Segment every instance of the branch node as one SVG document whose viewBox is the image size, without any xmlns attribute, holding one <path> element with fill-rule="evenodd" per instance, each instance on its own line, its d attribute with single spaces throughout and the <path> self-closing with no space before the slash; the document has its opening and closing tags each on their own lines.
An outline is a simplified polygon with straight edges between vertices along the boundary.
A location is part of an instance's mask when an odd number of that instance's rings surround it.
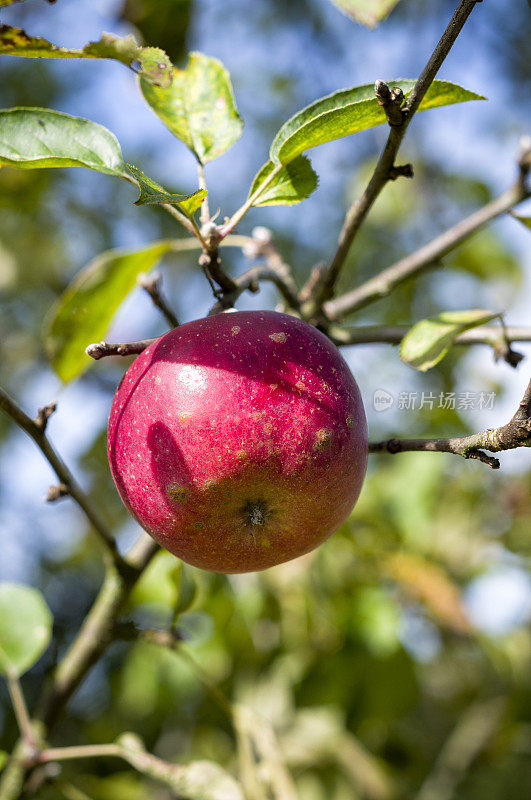
<svg viewBox="0 0 531 800">
<path fill-rule="evenodd" d="M 525 359 L 525 355 L 512 349 L 509 341 L 504 341 L 494 345 L 494 357 L 495 361 L 502 360 L 509 364 L 512 368 L 517 368 L 521 361 Z"/>
<path fill-rule="evenodd" d="M 123 356 L 136 355 L 140 353 L 157 339 L 153 338 L 135 342 L 110 344 L 104 341 L 88 345 L 85 351 L 87 355 L 96 360 L 109 356 Z"/>
<path fill-rule="evenodd" d="M 97 343 L 91 343 L 86 347 L 85 352 L 87 355 L 95 360 L 99 360 L 101 358 L 106 355 L 106 351 L 107 345 L 104 341 Z"/>
<path fill-rule="evenodd" d="M 63 497 L 67 496 L 70 492 L 68 487 L 65 483 L 61 482 L 60 484 L 51 486 L 49 488 L 46 497 L 46 502 L 54 502 L 58 500 Z"/>
<path fill-rule="evenodd" d="M 374 88 L 377 101 L 382 108 L 386 116 L 388 124 L 393 127 L 398 127 L 402 125 L 404 120 L 404 115 L 401 108 L 404 98 L 402 90 L 398 87 L 393 87 L 391 90 L 388 85 L 383 81 L 377 80 Z"/>
<path fill-rule="evenodd" d="M 400 177 L 413 178 L 414 174 L 413 165 L 410 163 L 402 165 L 396 165 L 391 167 L 388 173 L 388 179 L 393 181 Z"/>
<path fill-rule="evenodd" d="M 35 419 L 34 418 L 34 423 L 39 432 L 44 433 L 47 427 L 48 421 L 51 416 L 55 411 L 57 407 L 57 402 L 52 402 L 43 407 L 39 408 L 38 413 Z"/>
</svg>

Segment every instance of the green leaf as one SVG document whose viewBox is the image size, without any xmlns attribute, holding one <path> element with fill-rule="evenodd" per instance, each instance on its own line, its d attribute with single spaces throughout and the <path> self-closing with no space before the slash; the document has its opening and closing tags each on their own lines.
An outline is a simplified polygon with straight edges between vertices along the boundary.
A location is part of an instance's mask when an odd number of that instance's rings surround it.
<svg viewBox="0 0 531 800">
<path fill-rule="evenodd" d="M 235 105 L 229 73 L 218 60 L 199 53 L 191 53 L 185 70 L 174 69 L 172 85 L 166 88 L 154 86 L 141 77 L 140 86 L 145 99 L 162 121 L 176 137 L 183 141 L 201 163 L 205 163 L 219 156 L 234 144 L 241 135 L 243 124 Z"/>
<path fill-rule="evenodd" d="M 513 218 L 517 220 L 530 230 L 531 228 L 531 217 L 518 215 L 517 214 L 513 212 L 509 212 Z"/>
<path fill-rule="evenodd" d="M 138 274 L 149 271 L 171 247 L 171 241 L 160 241 L 137 250 L 110 250 L 99 255 L 78 274 L 54 306 L 45 324 L 45 345 L 54 368 L 61 379 L 66 383 L 81 374 L 90 365 L 91 360 L 84 352 L 88 344 L 103 339 L 115 313 L 120 305 L 135 286 Z"/>
<path fill-rule="evenodd" d="M 410 329 L 400 344 L 400 356 L 403 361 L 418 370 L 424 372 L 436 365 L 445 356 L 455 339 L 460 333 L 488 322 L 500 316 L 499 312 L 474 309 L 465 311 L 445 312 L 417 323 Z"/>
<path fill-rule="evenodd" d="M 306 199 L 318 186 L 318 177 L 314 171 L 309 160 L 306 156 L 299 156 L 287 165 L 283 166 L 264 188 L 253 202 L 253 206 L 284 205 L 291 205 Z M 275 169 L 275 165 L 269 160 L 261 169 L 254 179 L 249 195 L 250 198 L 256 193 Z"/>
<path fill-rule="evenodd" d="M 387 16 L 397 4 L 400 0 L 332 0 L 333 4 L 337 6 L 341 11 L 363 25 L 372 28 L 377 26 L 377 24 Z"/>
<path fill-rule="evenodd" d="M 51 613 L 41 593 L 32 587 L 10 583 L 0 583 L 0 673 L 18 677 L 26 672 L 40 657 L 49 644 L 53 621 Z"/>
<path fill-rule="evenodd" d="M 336 92 L 317 101 L 299 112 L 283 125 L 274 139 L 270 151 L 270 157 L 277 164 L 288 163 L 308 149 L 333 140 L 350 135 L 386 122 L 385 114 L 375 98 L 373 83 Z M 455 103 L 485 98 L 451 83 L 443 81 L 434 81 L 428 90 L 418 110 L 423 110 Z M 397 86 L 402 89 L 406 99 L 415 84 L 413 80 L 389 81 L 390 86 Z"/>
<path fill-rule="evenodd" d="M 140 191 L 140 196 L 135 203 L 136 205 L 151 204 L 149 205 L 162 204 L 177 204 L 187 216 L 191 217 L 195 211 L 199 208 L 203 200 L 208 193 L 206 189 L 201 189 L 187 195 L 183 194 L 169 193 L 162 187 L 146 175 L 134 165 L 126 164 L 127 169 L 138 183 Z"/>
<path fill-rule="evenodd" d="M 7 762 L 8 758 L 8 754 L 6 751 L 0 750 L 0 773 L 1 773 L 5 766 Z M 1 4 L 1 0 L 0 1 L 0 6 Z"/>
<path fill-rule="evenodd" d="M 54 167 L 86 167 L 107 174 L 129 179 L 123 160 L 119 143 L 112 133 L 99 124 L 52 110 L 36 108 L 15 108 L 0 111 L 0 167 L 5 165 L 23 169 Z"/>
<path fill-rule="evenodd" d="M 77 58 L 108 59 L 116 60 L 139 72 L 146 82 L 165 87 L 171 85 L 173 70 L 172 65 L 166 53 L 158 48 L 139 46 L 133 36 L 119 37 L 109 33 L 103 33 L 100 41 L 90 42 L 81 49 L 59 47 L 43 38 L 28 35 L 23 29 L 2 24 L 0 28 L 0 55 L 27 57 L 68 59 Z"/>
<path fill-rule="evenodd" d="M 151 84 L 165 88 L 171 85 L 173 78 L 173 66 L 168 56 L 163 49 L 153 47 L 140 48 L 140 52 L 137 58 L 140 65 L 140 75 L 147 84 Z"/>
</svg>

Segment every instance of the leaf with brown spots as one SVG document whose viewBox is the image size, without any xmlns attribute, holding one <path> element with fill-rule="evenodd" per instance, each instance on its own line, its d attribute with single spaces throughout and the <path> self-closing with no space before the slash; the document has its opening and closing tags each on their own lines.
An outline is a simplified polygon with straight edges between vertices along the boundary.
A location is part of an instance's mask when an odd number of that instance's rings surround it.
<svg viewBox="0 0 531 800">
<path fill-rule="evenodd" d="M 107 59 L 116 60 L 139 73 L 144 81 L 162 87 L 167 87 L 172 83 L 173 67 L 166 53 L 159 48 L 141 47 L 132 36 L 118 37 L 109 33 L 103 33 L 101 39 L 94 42 L 90 42 L 81 49 L 60 47 L 43 38 L 28 35 L 23 29 L 2 24 L 0 28 L 0 55 L 5 55 L 34 58 L 77 59 Z"/>
</svg>

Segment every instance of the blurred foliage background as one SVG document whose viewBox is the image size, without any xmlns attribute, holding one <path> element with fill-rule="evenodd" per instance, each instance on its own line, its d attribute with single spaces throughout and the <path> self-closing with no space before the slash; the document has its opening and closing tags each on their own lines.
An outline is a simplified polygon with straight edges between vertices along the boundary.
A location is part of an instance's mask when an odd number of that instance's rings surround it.
<svg viewBox="0 0 531 800">
<path fill-rule="evenodd" d="M 531 789 L 531 475 L 528 452 L 504 454 L 501 473 L 439 453 L 372 458 L 364 492 L 348 524 L 317 552 L 264 573 L 229 577 L 202 573 L 161 552 L 135 591 L 128 614 L 141 624 L 167 626 L 184 580 L 196 588 L 191 606 L 180 617 L 183 651 L 170 652 L 148 644 L 115 643 L 72 700 L 53 744 L 108 742 L 125 730 L 137 731 L 151 751 L 173 762 L 207 757 L 235 771 L 238 751 L 230 720 L 209 684 L 251 712 L 258 753 L 271 725 L 300 797 L 309 800 L 413 798 L 420 800 L 525 800 Z M 193 48 L 221 58 L 230 71 L 246 129 L 241 142 L 207 170 L 212 209 L 228 215 L 241 203 L 279 125 L 304 104 L 337 88 L 380 79 L 417 76 L 454 8 L 454 0 L 404 0 L 375 32 L 347 20 L 328 0 L 98 0 L 61 0 L 55 6 L 32 0 L 2 10 L 2 21 L 69 46 L 80 46 L 107 30 L 163 47 L 178 65 Z M 62 388 L 45 361 L 41 330 L 47 311 L 75 273 L 101 250 L 176 234 L 174 223 L 160 211 L 134 207 L 135 190 L 110 178 L 78 170 L 15 171 L 0 170 L 0 381 L 30 412 L 57 397 L 60 408 L 49 424 L 50 436 L 109 518 L 124 549 L 139 532 L 122 507 L 110 478 L 105 455 L 106 415 L 125 360 L 100 361 L 75 384 Z M 343 289 L 364 280 L 487 201 L 514 180 L 516 148 L 530 121 L 522 99 L 529 91 L 529 5 L 523 0 L 479 4 L 439 75 L 490 97 L 488 103 L 466 104 L 421 115 L 408 132 L 401 157 L 415 164 L 415 180 L 388 185 L 356 242 L 343 278 Z M 40 586 L 55 615 L 55 645 L 23 680 L 30 705 L 34 705 L 45 677 L 76 632 L 101 582 L 100 552 L 78 511 L 67 501 L 47 506 L 41 501 L 52 475 L 31 443 L 0 417 L 0 577 Z M 506 364 L 493 365 L 488 348 L 458 349 L 424 376 L 401 364 L 392 348 L 384 345 L 345 350 L 365 398 L 373 438 L 389 435 L 453 435 L 501 424 L 511 415 L 527 382 L 530 350 L 516 373 Z M 174 189 L 195 189 L 193 160 L 142 102 L 132 74 L 116 63 L 24 60 L 5 57 L 1 61 L 0 106 L 43 105 L 96 120 L 115 132 L 127 158 Z M 528 231 L 508 217 L 475 236 L 445 259 L 444 266 L 358 313 L 354 322 L 410 323 L 440 310 L 483 306 L 508 309 L 508 323 L 529 323 L 531 290 Z M 386 133 L 379 128 L 312 152 L 321 187 L 310 199 L 291 209 L 253 209 L 239 229 L 247 233 L 256 223 L 271 226 L 278 246 L 301 282 L 313 264 L 330 256 L 346 205 L 363 187 Z M 63 774 L 92 800 L 165 800 L 169 793 L 113 761 L 96 760 L 65 765 Z M 208 288 L 192 257 L 172 256 L 164 261 L 164 290 L 182 321 L 204 315 L 211 303 Z M 493 409 L 434 409 L 373 411 L 372 394 L 375 389 L 398 392 L 496 392 Z M 164 322 L 139 290 L 122 307 L 108 339 L 123 341 L 163 333 Z M 0 748 L 10 751 L 17 733 L 4 686 L 0 686 Z M 263 288 L 259 295 L 241 299 L 240 308 L 275 307 L 273 290 Z M 244 268 L 244 259 L 231 250 L 225 263 L 233 272 Z"/>
</svg>

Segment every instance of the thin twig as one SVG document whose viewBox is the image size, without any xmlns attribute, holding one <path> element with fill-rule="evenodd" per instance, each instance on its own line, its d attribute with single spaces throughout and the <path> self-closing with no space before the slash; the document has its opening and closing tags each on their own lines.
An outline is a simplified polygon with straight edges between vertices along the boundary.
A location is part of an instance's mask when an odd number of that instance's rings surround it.
<svg viewBox="0 0 531 800">
<path fill-rule="evenodd" d="M 283 285 L 292 297 L 297 297 L 298 293 L 298 288 L 293 276 L 293 272 L 290 266 L 285 261 L 275 246 L 272 233 L 267 227 L 259 226 L 253 229 L 252 234 L 252 238 L 249 243 L 242 248 L 244 254 L 250 259 L 264 259 L 268 268 L 278 275 Z M 294 305 L 290 302 L 291 308 L 298 308 L 298 303 Z"/>
<path fill-rule="evenodd" d="M 202 202 L 200 216 L 201 226 L 204 226 L 208 224 L 210 220 L 210 216 L 208 196 L 207 194 Z M 204 165 L 200 162 L 198 162 L 198 181 L 199 189 L 207 189 L 205 177 Z"/>
<path fill-rule="evenodd" d="M 32 747 L 36 747 L 37 742 L 21 685 L 18 676 L 7 674 L 7 684 L 12 706 L 16 718 L 20 733 L 26 744 Z"/>
<path fill-rule="evenodd" d="M 179 326 L 179 322 L 176 316 L 163 297 L 161 289 L 162 278 L 159 272 L 155 272 L 150 275 L 142 272 L 137 278 L 137 282 L 150 296 L 154 305 L 160 310 L 171 328 L 175 328 Z"/>
<path fill-rule="evenodd" d="M 123 562 L 118 552 L 114 539 L 88 497 L 78 484 L 70 471 L 52 446 L 38 417 L 36 422 L 26 415 L 17 404 L 4 390 L 0 389 L 0 408 L 23 430 L 30 436 L 39 448 L 63 485 L 67 488 L 69 494 L 77 503 L 84 512 L 104 544 L 113 561 L 120 569 Z"/>
<path fill-rule="evenodd" d="M 38 718 L 43 720 L 48 729 L 54 725 L 67 702 L 92 666 L 96 663 L 112 641 L 112 633 L 114 624 L 125 604 L 133 587 L 156 551 L 156 545 L 151 540 L 150 547 L 145 549 L 141 560 L 133 565 L 129 556 L 126 560 L 127 569 L 122 569 L 121 573 L 111 567 L 107 569 L 104 581 L 96 599 L 71 646 L 55 670 L 52 683 L 42 699 L 38 712 Z"/>
<path fill-rule="evenodd" d="M 247 211 L 251 208 L 253 204 L 277 176 L 282 169 L 284 165 L 278 163 L 271 172 L 258 188 L 232 216 L 220 230 L 220 238 L 223 239 L 232 233 Z"/>
<path fill-rule="evenodd" d="M 408 126 L 423 98 L 478 0 L 461 0 L 453 16 L 423 71 L 410 94 L 402 115 L 401 123 L 391 125 L 386 144 L 367 187 L 361 198 L 354 203 L 348 211 L 339 237 L 338 246 L 329 268 L 327 278 L 322 287 L 317 302 L 317 309 L 325 301 L 332 297 L 338 277 L 357 232 L 372 206 L 389 179 L 400 146 Z"/>
<path fill-rule="evenodd" d="M 387 121 L 390 126 L 401 126 L 403 122 L 403 116 L 402 107 L 404 99 L 403 91 L 398 87 L 393 87 L 391 90 L 388 85 L 382 80 L 376 80 L 374 88 L 377 101 L 384 111 L 386 115 Z"/>
<path fill-rule="evenodd" d="M 35 426 L 43 433 L 46 429 L 49 419 L 56 410 L 57 406 L 57 402 L 52 402 L 43 407 L 39 408 L 38 413 L 34 421 Z"/>
<path fill-rule="evenodd" d="M 120 758 L 125 761 L 138 772 L 169 787 L 172 796 L 185 797 L 191 797 L 189 771 L 188 766 L 170 763 L 147 752 L 141 739 L 132 733 L 123 733 L 114 743 L 75 747 L 51 748 L 43 751 L 40 755 L 40 763 L 47 763 L 72 759 L 102 757 Z M 205 784 L 209 774 L 205 769 Z M 197 794 L 192 791 L 193 796 Z"/>
<path fill-rule="evenodd" d="M 531 445 L 531 380 L 515 415 L 507 424 L 495 429 L 488 429 L 484 431 L 467 437 L 443 439 L 409 439 L 405 440 L 395 439 L 370 443 L 368 452 L 375 453 L 387 453 L 394 454 L 408 451 L 437 452 L 445 452 L 479 460 L 495 469 L 501 467 L 498 459 L 488 455 L 483 451 L 498 452 L 521 447 L 527 447 Z"/>
<path fill-rule="evenodd" d="M 234 290 L 236 285 L 232 279 L 225 272 L 222 267 L 219 255 L 219 247 L 221 239 L 221 234 L 220 227 L 213 222 L 208 222 L 202 229 L 202 234 L 205 242 L 205 246 L 203 252 L 199 258 L 199 264 L 203 269 L 212 286 L 212 280 L 220 287 L 221 291 L 213 289 L 214 294 L 218 298 Z"/>
<path fill-rule="evenodd" d="M 353 290 L 324 304 L 323 310 L 327 319 L 338 320 L 344 315 L 367 305 L 389 294 L 397 285 L 423 270 L 431 266 L 455 247 L 490 221 L 506 212 L 530 196 L 530 192 L 520 178 L 516 184 L 489 203 L 435 238 L 413 253 L 394 264 Z"/>
<path fill-rule="evenodd" d="M 66 467 L 50 445 L 40 425 L 31 420 L 6 393 L 0 390 L 0 407 L 26 432 L 33 438 L 59 477 L 69 487 L 69 492 L 81 507 L 97 530 L 113 556 L 113 561 L 107 560 L 105 578 L 99 593 L 72 644 L 58 665 L 40 701 L 35 718 L 42 729 L 42 721 L 48 732 L 53 728 L 69 699 L 93 666 L 99 659 L 112 641 L 111 631 L 133 588 L 158 548 L 154 541 L 143 534 L 123 560 L 118 554 L 113 540 L 95 514 L 94 510 Z M 20 795 L 32 766 L 25 740 L 21 738 L 15 747 L 7 765 L 0 777 L 0 800 L 16 800 Z"/>
<path fill-rule="evenodd" d="M 290 287 L 277 272 L 266 267 L 259 266 L 255 266 L 238 276 L 235 280 L 235 288 L 230 292 L 225 293 L 211 309 L 209 315 L 216 314 L 234 306 L 239 296 L 245 291 L 249 291 L 254 293 L 258 291 L 260 281 L 267 281 L 275 284 L 290 309 L 295 310 L 299 309 L 299 301 L 296 293 L 293 293 Z"/>
<path fill-rule="evenodd" d="M 178 220 L 183 227 L 193 236 L 200 239 L 197 229 L 194 225 L 188 218 L 188 217 L 172 205 L 168 204 L 160 204 L 163 209 L 177 220 Z"/>
<path fill-rule="evenodd" d="M 88 345 L 85 351 L 87 355 L 96 360 L 100 359 L 107 356 L 123 356 L 136 355 L 140 353 L 156 340 L 156 338 L 149 339 L 126 343 L 117 343 L 111 344 L 104 341 Z"/>
<path fill-rule="evenodd" d="M 122 749 L 119 744 L 111 743 L 105 744 L 84 745 L 76 746 L 70 746 L 44 749 L 37 758 L 40 763 L 45 763 L 75 759 L 91 758 L 98 757 L 122 757 Z"/>
<path fill-rule="evenodd" d="M 327 271 L 327 266 L 325 262 L 319 262 L 314 265 L 306 282 L 299 291 L 299 301 L 302 307 L 303 316 L 306 317 L 306 312 L 305 303 L 312 303 L 312 307 L 308 309 L 308 316 L 311 315 L 313 306 L 312 299 L 314 297 L 318 294 L 320 287 L 325 279 Z"/>
<path fill-rule="evenodd" d="M 230 702 L 198 663 L 186 647 L 178 630 L 142 629 L 137 627 L 134 622 L 117 623 L 114 629 L 115 636 L 127 641 L 140 641 L 169 649 L 176 653 L 192 667 L 205 687 L 224 712 L 232 719 L 233 710 Z"/>
</svg>

